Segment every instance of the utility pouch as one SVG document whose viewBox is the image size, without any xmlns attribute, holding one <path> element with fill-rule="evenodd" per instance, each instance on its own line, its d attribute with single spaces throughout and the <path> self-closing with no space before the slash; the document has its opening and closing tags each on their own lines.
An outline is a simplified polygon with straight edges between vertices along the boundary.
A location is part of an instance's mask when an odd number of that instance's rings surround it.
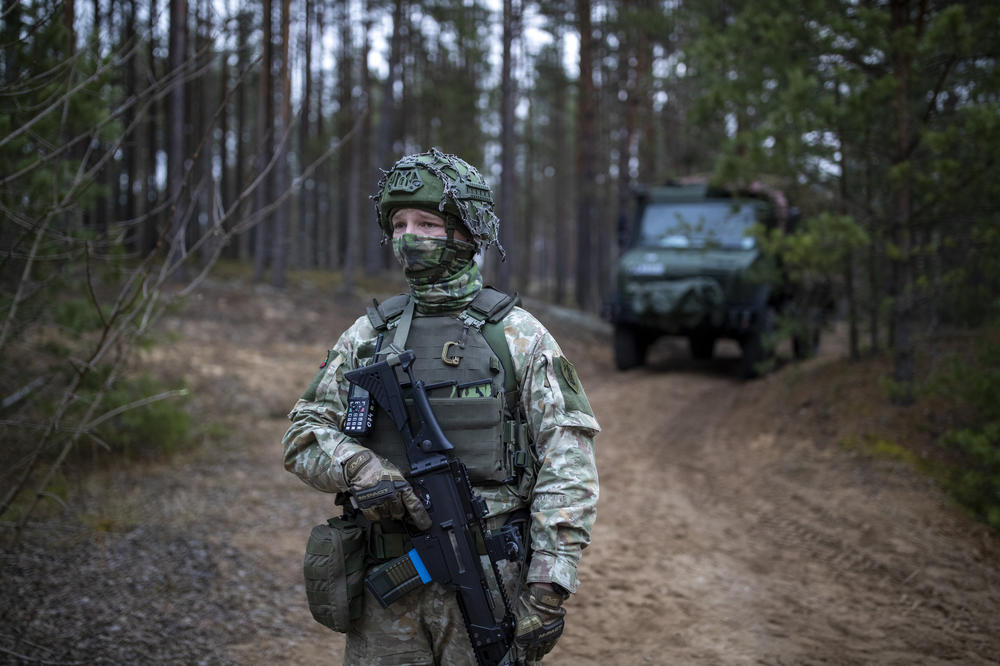
<svg viewBox="0 0 1000 666">
<path fill-rule="evenodd" d="M 313 527 L 307 543 L 304 564 L 305 587 L 310 611 L 316 621 L 335 631 L 344 633 L 349 630 L 351 623 L 361 617 L 364 594 L 365 551 L 365 529 L 341 517 L 329 518 L 327 523 Z"/>
</svg>

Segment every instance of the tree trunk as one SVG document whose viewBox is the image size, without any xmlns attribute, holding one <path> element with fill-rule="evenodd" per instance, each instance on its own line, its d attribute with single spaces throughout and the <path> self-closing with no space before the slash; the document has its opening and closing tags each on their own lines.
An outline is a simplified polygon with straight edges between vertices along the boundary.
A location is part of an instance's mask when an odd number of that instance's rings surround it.
<svg viewBox="0 0 1000 666">
<path fill-rule="evenodd" d="M 170 245 L 170 257 L 172 262 L 177 263 L 186 252 L 185 239 L 185 206 L 182 200 L 184 169 L 185 139 L 185 82 L 186 76 L 182 73 L 185 67 L 187 34 L 187 0 L 170 0 L 170 25 L 169 68 L 175 78 L 168 97 L 169 117 L 168 160 L 168 189 L 170 205 L 170 226 L 167 238 Z"/>
<path fill-rule="evenodd" d="M 198 54 L 200 77 L 192 84 L 200 91 L 198 97 L 200 103 L 196 105 L 200 115 L 198 122 L 198 132 L 194 135 L 198 159 L 198 188 L 197 231 L 198 239 L 211 235 L 215 215 L 213 206 L 216 184 L 213 172 L 213 164 L 215 143 L 214 138 L 214 107 L 209 101 L 213 99 L 213 79 L 211 66 L 214 50 L 211 36 L 212 28 L 212 9 L 207 2 L 203 2 L 199 11 L 198 26 Z M 210 237 L 208 241 L 202 243 L 199 255 L 203 267 L 213 261 L 217 237 Z"/>
<path fill-rule="evenodd" d="M 220 166 L 219 199 L 223 210 L 227 210 L 233 200 L 232 185 L 232 174 L 230 167 L 229 137 L 231 132 L 230 115 L 226 101 L 227 93 L 230 83 L 230 69 L 228 53 L 222 53 L 220 60 L 218 95 L 218 104 L 221 111 L 220 122 L 219 160 Z M 225 225 L 227 231 L 232 227 L 234 219 L 230 218 Z M 234 249 L 234 245 L 229 245 L 223 250 L 231 254 Z"/>
<path fill-rule="evenodd" d="M 520 205 L 515 205 L 515 215 L 519 222 L 520 233 L 515 244 L 522 280 L 520 288 L 524 294 L 533 295 L 536 290 L 536 282 L 539 276 L 534 274 L 538 264 L 534 257 L 535 247 L 544 246 L 546 231 L 543 215 L 540 211 L 537 180 L 537 138 L 532 131 L 534 123 L 528 122 L 523 125 L 525 151 L 523 185 L 520 189 Z M 528 118 L 532 117 L 533 103 L 530 95 L 527 99 L 528 109 Z"/>
<path fill-rule="evenodd" d="M 648 28 L 642 24 L 637 28 L 636 59 L 635 101 L 634 120 L 636 126 L 632 132 L 638 131 L 638 137 L 633 137 L 634 145 L 637 145 L 638 171 L 639 182 L 650 185 L 661 173 L 660 148 L 658 144 L 652 93 L 653 71 L 653 47 Z M 654 11 L 648 0 L 643 0 L 640 4 L 644 13 Z M 670 43 L 665 43 L 664 48 L 670 52 L 671 48 Z M 668 107 L 664 107 L 664 112 L 669 112 Z"/>
<path fill-rule="evenodd" d="M 501 245 L 512 251 L 515 234 L 514 203 L 515 178 L 514 169 L 514 154 L 516 150 L 514 132 L 514 88 L 512 80 L 512 47 L 515 19 L 513 0 L 504 0 L 503 7 L 502 69 L 501 80 L 501 172 L 499 217 L 501 221 L 500 232 Z M 511 287 L 511 276 L 518 263 L 518 257 L 512 252 L 507 259 L 499 264 L 496 278 L 498 288 L 503 291 L 509 291 Z"/>
<path fill-rule="evenodd" d="M 280 66 L 278 82 L 280 92 L 279 115 L 275 130 L 276 138 L 279 142 L 275 178 L 275 190 L 278 197 L 286 194 L 290 184 L 289 169 L 288 133 L 291 125 L 291 89 L 289 60 L 291 51 L 289 47 L 290 33 L 290 0 L 281 0 L 281 41 Z M 291 212 L 291 199 L 287 196 L 278 207 L 274 219 L 274 236 L 272 244 L 272 268 L 271 285 L 283 289 L 286 283 L 287 249 L 287 234 Z"/>
<path fill-rule="evenodd" d="M 330 186 L 328 161 L 320 164 L 315 173 L 316 188 L 313 203 L 314 235 L 312 241 L 313 256 L 316 266 L 323 269 L 329 269 L 331 265 L 330 252 L 330 231 L 331 227 L 329 197 Z M 328 140 L 325 127 L 324 85 L 325 77 L 321 75 L 315 79 L 316 89 L 315 135 L 324 141 Z M 325 35 L 325 28 L 323 8 L 325 4 L 319 3 L 316 8 L 317 35 Z M 319 62 L 323 62 L 323 40 L 319 39 L 320 49 Z"/>
<path fill-rule="evenodd" d="M 356 136 L 349 142 L 350 152 L 350 159 L 347 180 L 347 206 L 345 246 L 343 276 L 341 290 L 346 293 L 353 292 L 355 281 L 355 275 L 363 249 L 361 239 L 364 235 L 363 230 L 360 226 L 360 195 L 361 155 L 362 151 L 359 146 L 360 138 Z"/>
<path fill-rule="evenodd" d="M 159 222 L 162 216 L 156 211 L 160 201 L 157 174 L 158 162 L 157 157 L 160 146 L 157 124 L 162 115 L 162 106 L 160 101 L 154 99 L 145 117 L 145 159 L 144 212 L 145 217 L 142 227 L 141 254 L 144 258 L 155 249 L 159 235 Z M 154 81 L 158 80 L 156 51 L 155 24 L 157 13 L 157 0 L 150 0 L 148 24 L 149 40 L 146 56 L 148 70 L 147 79 Z"/>
<path fill-rule="evenodd" d="M 313 86 L 312 59 L 312 16 L 314 9 L 312 0 L 305 0 L 303 4 L 303 55 L 302 70 L 303 90 L 300 108 L 298 134 L 298 150 L 300 158 L 300 168 L 311 162 L 315 153 L 310 147 L 310 139 Z M 314 216 L 315 210 L 313 202 L 318 192 L 315 173 L 310 180 L 311 186 L 302 187 L 299 196 L 298 221 L 296 237 L 296 250 L 291 253 L 302 268 L 316 268 L 311 244 L 314 233 L 313 226 L 317 223 Z"/>
<path fill-rule="evenodd" d="M 913 263 L 912 251 L 911 198 L 908 175 L 900 175 L 891 180 L 895 228 L 894 239 L 898 252 L 894 274 L 894 299 L 892 313 L 893 343 L 893 378 L 896 385 L 892 401 L 897 404 L 910 404 L 914 401 L 913 386 L 915 372 L 913 331 L 915 314 L 912 271 Z M 909 100 L 909 81 L 911 73 L 912 57 L 903 43 L 902 33 L 910 25 L 908 0 L 893 0 L 891 6 L 893 37 L 893 72 L 896 85 L 894 99 L 896 154 L 892 167 L 902 173 L 909 158 L 911 139 Z"/>
<path fill-rule="evenodd" d="M 569 115 L 569 93 L 568 86 L 562 85 L 563 90 L 557 91 L 553 112 L 554 153 L 556 165 L 554 177 L 555 202 L 571 202 L 568 177 L 570 170 L 568 161 L 567 130 L 565 123 Z M 568 297 L 569 260 L 571 243 L 568 227 L 569 206 L 554 209 L 554 238 L 551 247 L 553 254 L 552 264 L 555 270 L 553 299 L 559 304 L 566 304 Z M 558 39 L 560 53 L 565 40 L 561 33 Z"/>
<path fill-rule="evenodd" d="M 373 188 L 377 180 L 370 180 L 370 176 L 373 172 L 372 159 L 372 135 L 373 131 L 372 116 L 369 108 L 372 100 L 367 91 L 373 90 L 374 84 L 368 65 L 368 57 L 362 57 L 360 64 L 360 77 L 363 93 L 358 112 L 366 114 L 360 130 L 359 144 L 361 156 L 358 163 L 359 207 L 357 224 L 363 228 L 365 242 L 364 263 L 365 271 L 369 274 L 374 274 L 382 268 L 381 230 L 371 214 L 372 207 L 367 205 L 367 196 L 368 188 Z M 364 8 L 364 39 L 361 54 L 367 54 L 370 49 L 369 35 L 372 28 L 372 23 L 370 3 L 366 0 Z"/>
<path fill-rule="evenodd" d="M 18 47 L 22 22 L 21 13 L 22 9 L 21 0 L 3 0 L 3 14 L 4 20 L 0 32 L 3 38 L 4 60 L 4 82 L 8 87 L 13 84 L 20 70 L 20 64 L 18 56 Z M 75 32 L 74 28 L 75 14 L 75 7 L 74 0 L 67 0 L 63 6 L 62 17 L 63 25 L 66 30 L 66 41 L 64 45 L 65 59 L 68 61 L 75 51 Z"/>
<path fill-rule="evenodd" d="M 342 3 L 339 23 L 341 39 L 339 65 L 339 86 L 338 95 L 339 107 L 336 117 L 337 136 L 342 137 L 346 135 L 352 124 L 353 93 L 354 79 L 353 73 L 354 59 L 350 4 Z M 348 246 L 350 233 L 349 225 L 356 223 L 350 216 L 349 203 L 350 199 L 352 152 L 358 150 L 357 142 L 353 141 L 344 145 L 337 155 L 336 225 L 334 237 L 337 244 L 336 267 L 344 267 L 348 253 L 355 249 Z"/>
<path fill-rule="evenodd" d="M 399 132 L 400 124 L 397 119 L 396 88 L 401 85 L 402 49 L 403 0 L 395 0 L 393 4 L 392 25 L 388 71 L 379 111 L 378 128 L 374 159 L 376 171 L 372 173 L 373 185 L 378 181 L 380 174 L 377 169 L 389 169 L 394 161 L 394 143 L 399 140 Z M 381 252 L 379 258 L 379 266 L 383 269 L 387 268 L 388 253 Z M 381 240 L 381 232 L 376 228 L 377 234 Z"/>
<path fill-rule="evenodd" d="M 105 163 L 95 175 L 95 181 L 102 185 L 96 189 L 96 194 L 93 205 L 93 226 L 100 238 L 105 236 L 108 229 L 108 200 L 105 192 L 110 192 L 113 197 L 118 190 L 116 177 L 112 178 L 112 171 Z M 92 6 L 93 24 L 91 38 L 93 57 L 99 61 L 101 54 L 101 40 L 106 30 L 111 31 L 104 24 L 104 17 L 101 11 L 100 0 L 93 0 Z M 93 141 L 101 141 L 95 137 Z"/>
<path fill-rule="evenodd" d="M 246 11 L 240 11 L 237 20 L 238 48 L 238 70 L 240 82 L 236 92 L 236 138 L 235 191 L 241 194 L 247 185 L 247 176 L 246 163 L 248 159 L 246 135 L 248 131 L 247 97 L 249 61 L 249 46 L 251 27 L 251 15 Z M 237 243 L 237 258 L 242 262 L 249 261 L 251 256 L 250 240 L 253 232 L 245 231 L 239 235 Z M 242 220 L 247 207 L 245 200 L 235 212 L 236 221 Z"/>
<path fill-rule="evenodd" d="M 580 43 L 576 138 L 576 166 L 577 193 L 576 222 L 578 238 L 576 276 L 576 302 L 581 310 L 591 310 L 593 302 L 593 249 L 592 245 L 595 198 L 594 190 L 595 178 L 594 160 L 595 120 L 595 88 L 593 78 L 593 46 L 590 0 L 575 0 Z"/>
<path fill-rule="evenodd" d="M 638 67 L 638 53 L 641 49 L 641 43 L 633 50 L 627 46 L 631 41 L 626 33 L 620 41 L 618 65 L 624 94 L 623 115 L 624 122 L 620 132 L 618 148 L 617 226 L 617 247 L 624 250 L 629 234 L 629 220 L 631 197 L 631 163 L 633 140 L 636 130 L 636 123 L 640 102 L 638 79 L 644 74 Z M 635 68 L 629 63 L 636 59 Z"/>
<path fill-rule="evenodd" d="M 129 135 L 123 147 L 125 179 L 125 185 L 116 201 L 118 211 L 117 220 L 127 220 L 125 247 L 131 253 L 137 252 L 140 235 L 134 222 L 137 214 L 135 199 L 135 185 L 138 169 L 138 146 L 139 138 L 134 107 L 129 107 L 123 116 L 124 126 L 129 130 Z M 121 40 L 123 44 L 131 44 L 138 32 L 136 21 L 136 6 L 134 0 L 127 0 L 124 10 L 126 12 L 124 34 Z M 124 88 L 127 96 L 137 96 L 137 56 L 132 56 L 124 65 Z"/>
<path fill-rule="evenodd" d="M 258 94 L 257 140 L 258 149 L 256 163 L 258 176 L 266 169 L 273 152 L 274 132 L 274 118 L 272 69 L 273 65 L 272 0 L 262 0 L 262 55 Z M 267 214 L 257 220 L 254 236 L 254 281 L 262 281 L 266 270 L 269 250 L 272 214 Z M 272 202 L 270 184 L 273 180 L 273 174 L 269 174 L 258 183 L 255 195 L 255 210 L 258 214 Z"/>
</svg>

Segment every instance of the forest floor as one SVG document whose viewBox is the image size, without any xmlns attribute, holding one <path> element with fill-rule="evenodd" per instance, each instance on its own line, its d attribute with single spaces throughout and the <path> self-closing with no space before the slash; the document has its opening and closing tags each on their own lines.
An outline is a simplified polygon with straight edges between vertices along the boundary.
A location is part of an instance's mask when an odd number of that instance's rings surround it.
<svg viewBox="0 0 1000 666">
<path fill-rule="evenodd" d="M 601 495 L 593 541 L 582 559 L 580 592 L 568 602 L 567 631 L 546 664 L 1000 664 L 1000 538 L 950 503 L 938 488 L 903 463 L 866 454 L 866 436 L 927 439 L 925 413 L 888 408 L 864 365 L 842 363 L 843 347 L 835 335 L 825 340 L 819 357 L 803 364 L 786 364 L 761 381 L 738 381 L 738 347 L 720 344 L 714 361 L 690 361 L 684 345 L 666 340 L 656 344 L 646 367 L 621 374 L 613 369 L 607 326 L 542 307 L 531 309 L 551 329 L 576 365 L 603 430 L 597 442 Z M 143 370 L 184 380 L 194 394 L 188 408 L 215 433 L 204 445 L 166 462 L 120 465 L 70 487 L 76 517 L 34 524 L 17 547 L 4 550 L 0 662 L 86 663 L 335 664 L 342 660 L 343 638 L 314 623 L 308 612 L 301 578 L 302 550 L 311 527 L 335 512 L 330 496 L 313 491 L 282 469 L 280 440 L 288 411 L 339 334 L 364 309 L 361 299 L 334 300 L 313 286 L 277 291 L 211 282 L 163 322 L 169 338 L 142 355 Z"/>
</svg>

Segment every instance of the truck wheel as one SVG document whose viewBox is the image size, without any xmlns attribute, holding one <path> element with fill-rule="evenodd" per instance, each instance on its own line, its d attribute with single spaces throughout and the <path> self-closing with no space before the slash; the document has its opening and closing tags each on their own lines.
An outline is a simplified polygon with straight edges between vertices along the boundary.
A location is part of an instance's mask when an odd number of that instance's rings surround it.
<svg viewBox="0 0 1000 666">
<path fill-rule="evenodd" d="M 690 351 L 693 358 L 700 360 L 707 360 L 712 358 L 714 354 L 714 347 L 717 339 L 713 336 L 705 334 L 699 335 L 693 334 L 688 337 Z"/>
<path fill-rule="evenodd" d="M 649 344 L 647 338 L 642 331 L 632 326 L 621 324 L 616 324 L 614 330 L 614 349 L 615 363 L 618 370 L 624 371 L 643 364 Z"/>
<path fill-rule="evenodd" d="M 742 353 L 741 364 L 741 375 L 747 379 L 757 378 L 766 373 L 768 364 L 774 357 L 774 317 L 771 310 L 766 310 L 761 319 L 740 341 Z"/>
</svg>

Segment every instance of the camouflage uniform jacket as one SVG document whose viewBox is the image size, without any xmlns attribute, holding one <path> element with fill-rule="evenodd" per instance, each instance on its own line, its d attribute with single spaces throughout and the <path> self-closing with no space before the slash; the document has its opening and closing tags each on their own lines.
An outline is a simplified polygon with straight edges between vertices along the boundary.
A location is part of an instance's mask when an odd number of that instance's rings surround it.
<svg viewBox="0 0 1000 666">
<path fill-rule="evenodd" d="M 517 306 L 501 320 L 511 355 L 536 460 L 537 477 L 530 498 L 532 558 L 525 582 L 551 582 L 575 593 L 577 587 L 577 567 L 581 552 L 589 543 L 599 492 L 593 439 L 600 429 L 573 368 L 550 333 L 530 313 Z M 331 350 L 315 382 L 288 414 L 292 424 L 283 439 L 285 468 L 316 489 L 327 492 L 346 491 L 343 463 L 365 446 L 341 431 L 349 387 L 343 372 L 356 368 L 360 359 L 370 358 L 377 333 L 366 316 L 362 316 L 343 334 Z M 476 488 L 486 500 L 492 517 L 523 507 L 525 502 L 505 486 Z"/>
</svg>

